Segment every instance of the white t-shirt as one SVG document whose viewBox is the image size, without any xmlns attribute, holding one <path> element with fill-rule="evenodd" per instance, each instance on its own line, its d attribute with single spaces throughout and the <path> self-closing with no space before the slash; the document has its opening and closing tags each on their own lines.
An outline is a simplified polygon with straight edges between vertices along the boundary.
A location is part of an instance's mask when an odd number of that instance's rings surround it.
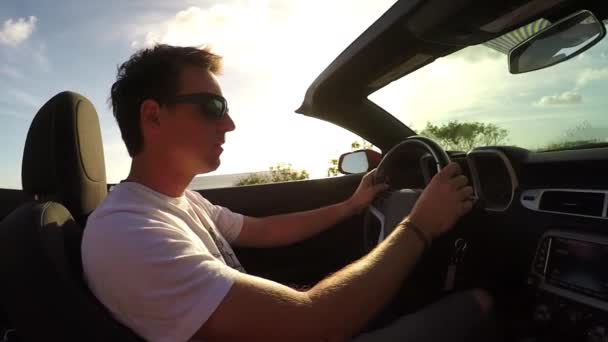
<svg viewBox="0 0 608 342">
<path fill-rule="evenodd" d="M 244 217 L 225 208 L 213 205 L 199 194 L 188 190 L 181 197 L 175 198 L 164 195 L 138 183 L 127 182 L 117 185 L 89 218 L 85 229 L 81 248 L 85 279 L 93 293 L 119 321 L 147 340 L 154 341 L 187 341 L 211 315 L 224 298 L 242 268 L 229 244 L 237 238 L 242 228 Z"/>
</svg>

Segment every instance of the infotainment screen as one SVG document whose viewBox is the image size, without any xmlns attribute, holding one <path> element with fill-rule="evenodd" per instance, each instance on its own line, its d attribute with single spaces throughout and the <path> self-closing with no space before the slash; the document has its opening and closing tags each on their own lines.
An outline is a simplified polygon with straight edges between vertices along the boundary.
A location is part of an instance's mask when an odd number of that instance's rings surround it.
<svg viewBox="0 0 608 342">
<path fill-rule="evenodd" d="M 547 268 L 547 281 L 553 285 L 568 289 L 601 299 L 608 299 L 608 245 L 577 240 L 554 237 L 552 241 Z"/>
</svg>

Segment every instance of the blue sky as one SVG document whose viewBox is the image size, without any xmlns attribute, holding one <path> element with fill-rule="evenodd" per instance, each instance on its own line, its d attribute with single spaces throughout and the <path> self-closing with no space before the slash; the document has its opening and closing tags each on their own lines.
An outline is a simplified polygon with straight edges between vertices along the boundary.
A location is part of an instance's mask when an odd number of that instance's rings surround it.
<svg viewBox="0 0 608 342">
<path fill-rule="evenodd" d="M 350 142 L 357 138 L 342 129 L 320 121 L 294 114 L 302 100 L 306 88 L 333 58 L 391 5 L 394 0 L 366 1 L 270 1 L 241 0 L 223 1 L 59 1 L 15 1 L 0 1 L 0 69 L 0 138 L 2 167 L 0 171 L 0 187 L 20 189 L 20 167 L 24 141 L 30 122 L 38 108 L 53 95 L 64 90 L 72 90 L 87 96 L 97 108 L 101 122 L 108 180 L 115 183 L 128 174 L 129 160 L 107 102 L 109 89 L 115 78 L 116 67 L 138 49 L 147 46 L 154 41 L 183 45 L 208 44 L 225 57 L 225 71 L 220 80 L 231 105 L 231 114 L 237 123 L 237 130 L 228 136 L 221 168 L 214 173 L 231 173 L 264 170 L 280 162 L 307 169 L 315 176 L 323 176 L 328 160 L 349 149 Z M 24 36 L 24 24 L 29 29 Z"/>
<path fill-rule="evenodd" d="M 0 24 L 10 20 L 14 23 L 24 19 L 32 26 L 31 34 L 25 39 L 15 44 L 0 44 L 0 117 L 3 123 L 0 129 L 0 158 L 4 164 L 0 171 L 0 187 L 20 188 L 20 166 L 24 142 L 29 124 L 38 108 L 53 95 L 64 90 L 73 90 L 83 94 L 92 100 L 100 114 L 104 128 L 113 123 L 106 102 L 109 87 L 114 77 L 116 64 L 130 54 L 129 42 L 121 42 L 120 36 L 129 29 L 127 24 L 113 26 L 111 19 L 123 17 L 124 22 L 129 18 L 121 11 L 111 10 L 111 2 L 93 2 L 87 6 L 78 1 L 62 1 L 60 5 L 54 2 L 26 1 L 2 1 L 0 5 Z M 116 133 L 109 129 L 104 132 L 105 141 L 116 139 Z"/>
<path fill-rule="evenodd" d="M 184 45 L 210 44 L 216 52 L 224 56 L 225 69 L 220 81 L 228 98 L 237 129 L 228 135 L 221 166 L 214 174 L 235 173 L 264 170 L 282 161 L 307 170 L 315 177 L 324 176 L 329 160 L 348 150 L 356 136 L 328 123 L 294 114 L 309 84 L 345 47 L 393 4 L 395 0 L 293 0 L 289 1 L 275 0 L 81 1 L 51 1 L 9 0 L 0 2 L 0 158 L 0 188 L 20 188 L 21 161 L 27 129 L 37 109 L 54 94 L 64 90 L 78 91 L 92 101 L 100 115 L 108 181 L 116 182 L 126 177 L 130 162 L 107 102 L 109 89 L 115 78 L 116 67 L 138 49 L 156 42 Z M 426 121 L 441 123 L 453 118 L 494 122 L 510 130 L 510 143 L 531 147 L 549 142 L 577 122 L 589 120 L 592 126 L 584 133 L 604 137 L 605 84 L 608 79 L 608 42 L 604 41 L 575 61 L 525 76 L 510 76 L 506 71 L 506 58 L 483 47 L 473 47 L 438 61 L 374 94 L 372 98 L 413 128 L 422 128 Z"/>
</svg>

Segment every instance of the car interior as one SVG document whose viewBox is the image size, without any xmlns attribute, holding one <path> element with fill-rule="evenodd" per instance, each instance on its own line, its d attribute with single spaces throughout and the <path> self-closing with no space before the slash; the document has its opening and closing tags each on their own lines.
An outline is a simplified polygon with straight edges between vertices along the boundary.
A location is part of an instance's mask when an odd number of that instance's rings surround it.
<svg viewBox="0 0 608 342">
<path fill-rule="evenodd" d="M 608 18 L 608 3 L 602 1 L 538 0 L 481 1 L 399 0 L 340 54 L 311 84 L 297 113 L 336 124 L 374 144 L 381 151 L 379 156 L 370 150 L 347 153 L 340 158 L 341 177 L 238 187 L 198 190 L 207 200 L 248 216 L 264 216 L 316 208 L 345 200 L 354 192 L 366 171 L 377 168 L 377 180 L 389 179 L 391 188 L 379 196 L 367 210 L 304 242 L 285 247 L 266 249 L 243 248 L 235 250 L 244 267 L 252 274 L 286 284 L 307 288 L 373 249 L 411 209 L 430 178 L 451 160 L 459 163 L 475 189 L 475 208 L 458 222 L 454 229 L 432 243 L 393 301 L 372 325 L 380 326 L 398 316 L 411 313 L 451 292 L 476 287 L 487 289 L 495 298 L 494 312 L 500 336 L 506 341 L 608 341 L 608 183 L 604 173 L 608 168 L 608 146 L 601 144 L 547 152 L 535 151 L 515 146 L 481 146 L 469 151 L 445 151 L 433 138 L 423 137 L 367 97 L 392 82 L 464 48 L 497 40 L 510 32 L 543 19 L 554 23 L 535 32 L 509 51 L 510 73 L 530 72 L 564 62 L 587 49 L 606 35 L 602 22 Z M 80 257 L 80 240 L 88 216 L 105 197 L 111 186 L 106 180 L 103 147 L 97 113 L 91 102 L 77 92 L 65 91 L 51 98 L 38 111 L 26 136 L 22 168 L 22 190 L 0 190 L 0 341 L 77 340 L 142 340 L 129 329 L 117 322 L 89 291 L 83 278 Z M 592 20 L 600 25 L 591 43 L 582 47 L 579 40 L 568 44 L 581 48 L 565 58 L 534 49 L 554 36 Z"/>
</svg>

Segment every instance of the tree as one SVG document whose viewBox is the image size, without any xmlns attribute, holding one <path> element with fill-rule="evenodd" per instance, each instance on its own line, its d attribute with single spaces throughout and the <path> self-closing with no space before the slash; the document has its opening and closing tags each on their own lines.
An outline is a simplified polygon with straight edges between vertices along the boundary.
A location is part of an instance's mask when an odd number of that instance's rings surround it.
<svg viewBox="0 0 608 342">
<path fill-rule="evenodd" d="M 468 151 L 478 146 L 487 146 L 504 144 L 508 136 L 508 131 L 492 123 L 470 122 L 461 122 L 453 120 L 446 124 L 440 125 L 435 125 L 427 122 L 425 129 L 420 132 L 420 135 L 431 138 L 438 142 L 444 149 L 456 151 Z"/>
<path fill-rule="evenodd" d="M 595 144 L 601 141 L 598 139 L 591 139 L 587 140 L 579 140 L 569 141 L 555 142 L 547 145 L 547 146 L 537 149 L 537 151 L 542 152 L 572 149 L 578 147 Z"/>
<path fill-rule="evenodd" d="M 363 140 L 359 141 L 355 141 L 351 143 L 351 151 L 354 151 L 362 149 L 372 149 L 373 147 L 373 145 L 366 141 Z"/>
<path fill-rule="evenodd" d="M 305 170 L 295 170 L 290 163 L 286 165 L 281 163 L 276 166 L 270 167 L 268 173 L 253 173 L 244 178 L 240 179 L 237 183 L 236 186 L 273 183 L 280 182 L 284 182 L 304 180 L 309 179 L 309 173 Z"/>
<path fill-rule="evenodd" d="M 362 140 L 360 141 L 355 141 L 351 143 L 351 151 L 356 151 L 362 149 L 372 149 L 373 145 L 366 141 Z M 339 173 L 338 164 L 339 160 L 337 159 L 332 159 L 329 161 L 330 165 L 327 172 L 327 177 L 329 177 L 338 176 L 340 172 Z"/>
<path fill-rule="evenodd" d="M 583 121 L 582 123 L 572 128 L 565 130 L 562 137 L 544 147 L 538 148 L 537 151 L 546 151 L 565 150 L 587 145 L 597 144 L 603 141 L 599 138 L 593 136 L 595 136 L 592 125 L 587 121 Z"/>
<path fill-rule="evenodd" d="M 339 174 L 338 161 L 338 159 L 332 159 L 329 161 L 330 165 L 327 172 L 327 177 L 331 177 L 340 175 Z"/>
<path fill-rule="evenodd" d="M 248 185 L 263 184 L 270 183 L 269 178 L 266 176 L 260 173 L 252 173 L 245 177 L 240 179 L 236 184 L 236 186 L 243 186 Z"/>
</svg>

